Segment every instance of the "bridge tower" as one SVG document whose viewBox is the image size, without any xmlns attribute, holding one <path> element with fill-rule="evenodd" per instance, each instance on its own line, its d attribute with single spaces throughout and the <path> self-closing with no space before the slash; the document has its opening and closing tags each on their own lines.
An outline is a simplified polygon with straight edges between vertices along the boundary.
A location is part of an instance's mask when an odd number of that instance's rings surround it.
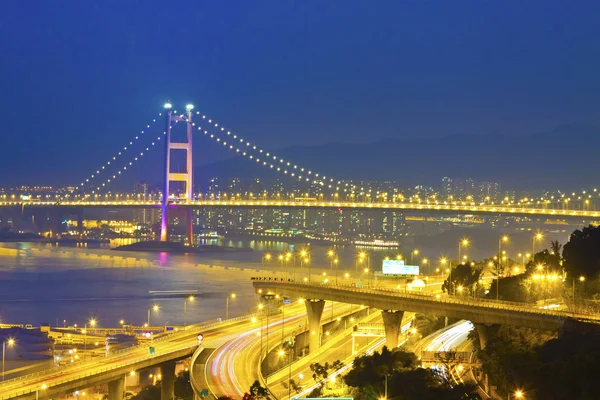
<svg viewBox="0 0 600 400">
<path fill-rule="evenodd" d="M 164 104 L 165 112 L 165 172 L 162 202 L 161 209 L 161 228 L 160 237 L 161 241 L 168 241 L 168 215 L 169 201 L 172 197 L 170 187 L 171 182 L 185 182 L 185 199 L 189 201 L 193 200 L 193 176 L 192 153 L 192 111 L 194 106 L 191 104 L 186 105 L 186 114 L 178 114 L 172 110 L 172 104 L 168 102 Z M 171 151 L 177 149 L 186 151 L 186 167 L 185 172 L 171 172 Z M 173 122 L 182 122 L 186 124 L 187 140 L 184 142 L 172 142 L 171 137 L 171 127 Z M 193 217 L 191 206 L 188 210 L 189 234 L 189 240 L 190 246 L 193 245 Z"/>
</svg>

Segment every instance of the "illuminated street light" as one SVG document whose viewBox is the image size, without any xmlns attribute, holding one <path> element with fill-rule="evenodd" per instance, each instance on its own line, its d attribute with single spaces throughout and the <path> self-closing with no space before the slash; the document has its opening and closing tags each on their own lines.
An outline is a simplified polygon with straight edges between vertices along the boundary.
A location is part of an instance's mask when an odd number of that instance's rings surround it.
<svg viewBox="0 0 600 400">
<path fill-rule="evenodd" d="M 6 346 L 7 344 L 10 348 L 11 347 L 15 344 L 15 340 L 13 338 L 9 338 L 2 341 L 2 381 L 6 380 L 5 379 L 5 360 Z"/>
<path fill-rule="evenodd" d="M 169 102 L 168 102 L 164 104 L 164 108 L 168 110 L 170 110 L 172 108 L 172 104 Z"/>
<path fill-rule="evenodd" d="M 183 323 L 184 327 L 186 326 L 187 308 L 187 303 L 188 301 L 192 302 L 196 299 L 195 298 L 192 294 L 185 299 L 184 300 L 184 319 Z"/>
<path fill-rule="evenodd" d="M 148 326 L 151 326 L 151 322 L 150 324 L 151 318 L 150 320 L 151 313 L 150 313 L 151 311 L 158 312 L 160 308 L 159 309 L 159 305 L 155 304 L 147 309 L 147 322 Z"/>
<path fill-rule="evenodd" d="M 544 237 L 542 233 L 540 232 L 539 232 L 535 234 L 532 239 L 532 255 L 535 256 L 535 247 L 536 241 L 541 241 L 543 238 Z"/>
<path fill-rule="evenodd" d="M 188 112 L 194 109 L 194 105 L 192 104 L 187 104 L 185 107 L 185 108 Z"/>
<path fill-rule="evenodd" d="M 501 260 L 502 248 L 501 250 L 502 243 L 506 243 L 509 239 L 508 235 L 504 235 L 499 239 L 498 252 L 498 262 L 496 272 L 496 300 L 499 300 L 499 290 L 500 272 Z"/>
<path fill-rule="evenodd" d="M 234 299 L 236 298 L 236 294 L 235 293 L 231 293 L 227 295 L 226 300 L 226 320 L 229 319 L 229 298 Z"/>
</svg>

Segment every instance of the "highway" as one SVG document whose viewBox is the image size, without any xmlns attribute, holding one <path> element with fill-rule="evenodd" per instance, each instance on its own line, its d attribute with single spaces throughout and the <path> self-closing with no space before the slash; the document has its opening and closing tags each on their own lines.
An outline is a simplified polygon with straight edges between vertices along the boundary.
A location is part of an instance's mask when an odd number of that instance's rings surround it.
<svg viewBox="0 0 600 400">
<path fill-rule="evenodd" d="M 0 383 L 0 399 L 5 400 L 17 398 L 33 398 L 37 390 L 40 398 L 54 397 L 62 394 L 68 390 L 82 389 L 123 377 L 139 369 L 143 369 L 167 361 L 186 358 L 190 356 L 198 346 L 197 334 L 202 333 L 206 338 L 202 346 L 217 346 L 238 336 L 248 317 L 241 317 L 224 322 L 190 325 L 185 330 L 154 340 L 151 345 L 155 348 L 155 354 L 150 356 L 147 344 L 135 346 L 115 353 L 106 357 L 57 368 L 10 380 Z"/>
<path fill-rule="evenodd" d="M 421 355 L 425 352 L 449 352 L 454 351 L 464 355 L 469 354 L 466 359 L 462 359 L 459 361 L 450 362 L 445 366 L 441 363 L 431 363 L 431 360 L 423 363 L 436 370 L 452 383 L 471 383 L 477 385 L 479 394 L 484 398 L 490 398 L 490 396 L 480 384 L 480 382 L 477 378 L 473 364 L 473 348 L 472 343 L 468 336 L 474 328 L 473 324 L 469 321 L 461 320 L 424 338 L 415 345 L 415 354 Z"/>
<path fill-rule="evenodd" d="M 206 361 L 204 366 L 197 364 L 191 367 L 196 381 L 204 383 L 209 391 L 215 398 L 221 395 L 228 395 L 236 398 L 241 397 L 250 387 L 254 381 L 259 379 L 260 354 L 267 352 L 267 342 L 269 350 L 281 344 L 282 334 L 282 321 L 281 314 L 269 316 L 268 333 L 265 316 L 253 323 L 251 319 L 240 327 L 240 334 L 226 341 L 222 341 L 220 346 L 215 346 L 215 350 Z M 287 339 L 295 331 L 304 330 L 299 325 L 305 326 L 306 312 L 304 304 L 297 302 L 292 305 L 286 306 L 286 313 L 284 325 L 283 337 Z M 351 305 L 335 305 L 333 319 L 349 313 L 351 309 Z M 324 309 L 322 324 L 332 320 L 330 304 Z M 260 333 L 262 329 L 262 341 Z"/>
</svg>

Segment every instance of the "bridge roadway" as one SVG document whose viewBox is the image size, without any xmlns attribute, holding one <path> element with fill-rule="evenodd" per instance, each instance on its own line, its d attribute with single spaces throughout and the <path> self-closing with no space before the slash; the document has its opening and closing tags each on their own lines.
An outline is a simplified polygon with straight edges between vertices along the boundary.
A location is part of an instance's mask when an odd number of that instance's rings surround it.
<svg viewBox="0 0 600 400">
<path fill-rule="evenodd" d="M 137 371 L 156 366 L 167 367 L 162 373 L 164 386 L 169 379 L 171 392 L 175 361 L 191 357 L 198 346 L 197 334 L 202 333 L 205 337 L 203 346 L 213 347 L 234 337 L 238 336 L 243 323 L 249 318 L 246 316 L 226 321 L 203 325 L 197 324 L 188 326 L 182 331 L 153 340 L 152 345 L 155 349 L 155 355 L 149 355 L 148 343 L 119 351 L 107 357 L 96 358 L 63 367 L 59 367 L 9 380 L 0 383 L 0 400 L 17 399 L 40 399 L 55 398 L 73 390 L 79 390 L 91 387 L 95 385 L 109 383 L 109 400 L 116 399 L 121 400 L 124 389 L 124 378 L 133 371 Z M 111 383 L 117 383 L 112 391 L 117 391 L 111 396 Z"/>
<path fill-rule="evenodd" d="M 282 200 L 260 200 L 197 200 L 193 201 L 175 200 L 170 202 L 170 207 L 184 207 L 203 208 L 210 207 L 233 208 L 275 208 L 298 209 L 346 209 L 369 210 L 442 212 L 466 214 L 503 214 L 519 216 L 538 216 L 600 218 L 600 210 L 577 210 L 546 208 L 526 207 L 511 205 L 484 205 L 449 203 L 417 203 L 395 202 L 360 202 L 338 201 L 304 201 Z M 57 201 L 0 201 L 0 207 L 33 207 L 42 208 L 46 207 L 79 208 L 156 208 L 160 207 L 160 200 L 115 200 L 71 201 L 59 200 Z"/>
<path fill-rule="evenodd" d="M 600 324 L 600 315 L 540 309 L 530 304 L 461 297 L 452 297 L 437 295 L 403 292 L 391 289 L 379 288 L 357 288 L 350 285 L 323 285 L 319 283 L 298 283 L 267 281 L 256 278 L 253 283 L 256 291 L 263 296 L 276 294 L 316 301 L 332 301 L 346 303 L 357 304 L 384 310 L 384 323 L 387 335 L 389 324 L 395 323 L 390 319 L 386 325 L 386 311 L 407 311 L 468 320 L 475 324 L 480 334 L 480 341 L 482 334 L 478 328 L 503 324 L 545 330 L 556 331 L 577 326 L 578 322 Z M 572 323 L 565 327 L 568 322 Z"/>
</svg>

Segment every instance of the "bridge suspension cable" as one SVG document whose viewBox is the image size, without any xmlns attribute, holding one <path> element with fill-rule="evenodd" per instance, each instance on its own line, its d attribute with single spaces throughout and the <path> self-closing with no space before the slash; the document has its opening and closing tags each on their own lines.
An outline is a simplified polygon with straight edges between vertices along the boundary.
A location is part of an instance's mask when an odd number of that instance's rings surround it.
<svg viewBox="0 0 600 400">
<path fill-rule="evenodd" d="M 141 130 L 141 132 L 125 146 L 119 151 L 110 159 L 96 170 L 96 172 L 91 174 L 71 191 L 71 193 L 81 189 L 86 185 L 92 185 L 92 181 L 98 179 L 99 175 L 103 173 L 111 164 L 127 152 L 134 144 L 137 141 L 147 132 L 149 131 L 160 118 L 162 115 L 162 113 L 158 113 L 158 115 L 153 119 L 151 123 L 147 124 L 145 128 Z"/>
<path fill-rule="evenodd" d="M 204 129 L 197 125 L 197 130 L 202 132 L 208 137 L 212 139 L 233 151 L 259 163 L 268 168 L 287 174 L 300 180 L 334 188 L 339 191 L 341 186 L 345 185 L 344 192 L 357 190 L 358 188 L 353 184 L 322 175 L 319 180 L 319 173 L 315 173 L 310 169 L 301 167 L 296 164 L 277 156 L 271 152 L 265 150 L 226 129 L 217 122 L 202 114 L 202 119 L 208 123 L 209 127 Z M 215 134 L 208 131 L 208 129 L 216 129 L 218 133 L 229 138 L 230 142 L 217 138 Z M 259 156 L 248 154 L 252 152 L 260 154 Z M 199 111 L 195 111 L 197 115 L 201 115 Z M 196 122 L 191 124 L 196 127 Z M 261 164 L 261 156 L 263 158 Z"/>
<path fill-rule="evenodd" d="M 140 153 L 119 169 L 110 177 L 97 186 L 95 190 L 92 190 L 92 194 L 95 194 L 95 192 L 100 190 L 105 187 L 109 184 L 115 179 L 127 170 L 127 168 L 132 166 L 136 162 L 145 155 L 152 149 L 154 148 L 158 141 L 160 141 L 163 136 L 166 135 L 166 131 L 163 131 L 151 144 L 140 152 Z M 176 125 L 178 121 L 175 121 L 175 125 Z"/>
</svg>

